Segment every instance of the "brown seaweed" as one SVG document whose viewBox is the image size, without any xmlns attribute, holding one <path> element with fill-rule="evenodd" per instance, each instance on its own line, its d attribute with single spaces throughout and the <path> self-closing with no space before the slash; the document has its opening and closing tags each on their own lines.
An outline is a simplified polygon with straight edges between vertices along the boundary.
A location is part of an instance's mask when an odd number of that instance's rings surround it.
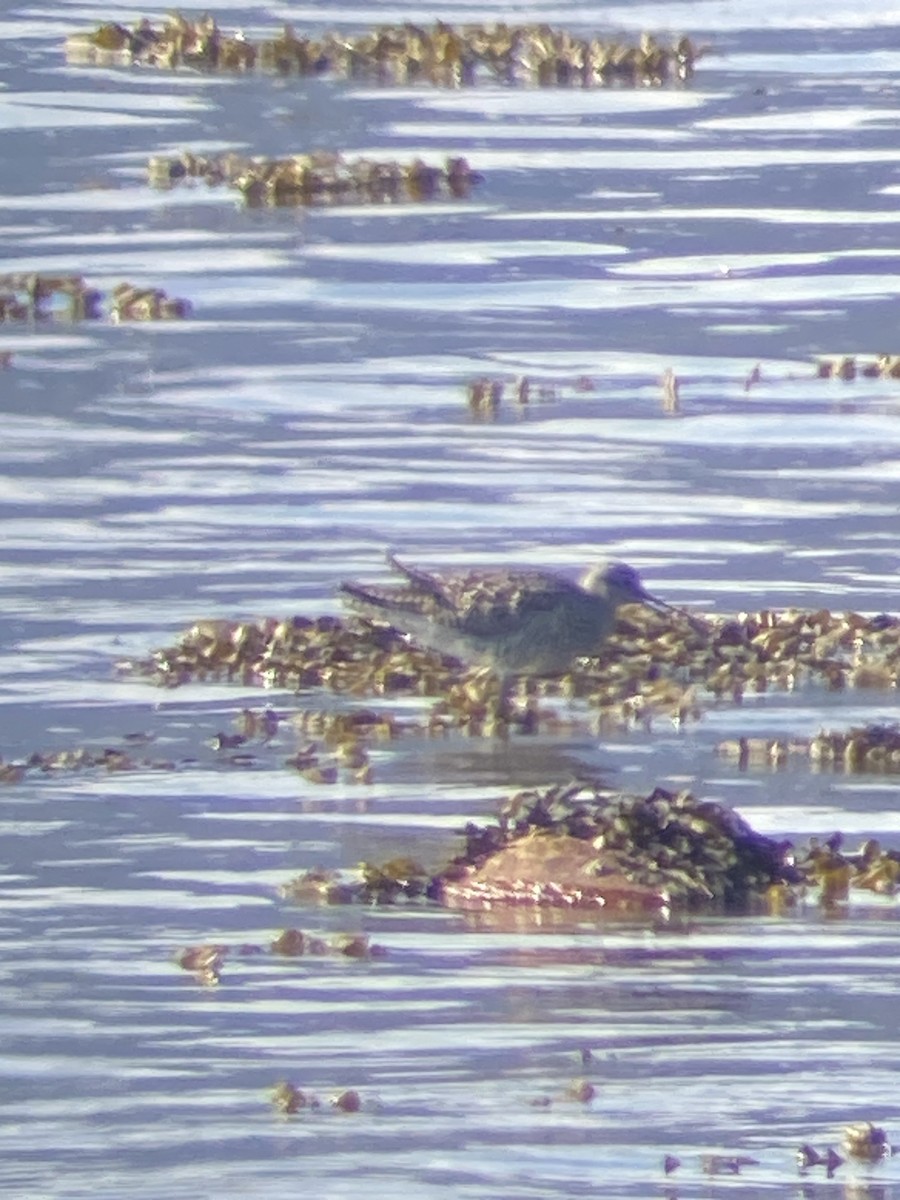
<svg viewBox="0 0 900 1200">
<path fill-rule="evenodd" d="M 470 672 L 452 658 L 416 647 L 389 626 L 329 617 L 198 622 L 176 642 L 144 659 L 122 663 L 121 668 L 169 688 L 194 680 L 231 679 L 246 685 L 286 687 L 301 692 L 320 687 L 352 698 L 413 695 L 438 697 L 428 713 L 427 728 L 434 733 L 456 726 L 476 735 L 505 735 L 513 721 L 526 730 L 553 729 L 560 718 L 539 704 L 544 697 L 584 700 L 607 727 L 629 727 L 665 715 L 680 724 L 697 717 L 706 704 L 727 700 L 739 703 L 744 694 L 813 684 L 830 689 L 895 689 L 900 683 L 900 620 L 893 616 L 794 610 L 698 618 L 628 607 L 621 611 L 615 634 L 592 657 L 579 659 L 565 676 L 521 679 L 517 696 L 518 718 L 503 705 L 495 679 Z M 894 746 L 883 738 L 866 750 L 865 761 L 873 765 L 879 754 L 890 761 Z M 389 737 L 390 717 L 369 717 Z M 728 753 L 740 761 L 742 753 L 738 742 Z M 819 743 L 823 761 L 828 747 Z"/>
<path fill-rule="evenodd" d="M 64 44 L 68 60 L 76 64 L 135 65 L 146 67 L 240 73 L 257 70 L 291 77 L 328 73 L 341 78 L 373 80 L 386 83 L 423 83 L 444 87 L 471 86 L 482 79 L 551 87 L 661 86 L 691 80 L 697 61 L 708 50 L 684 36 L 665 43 L 646 31 L 636 42 L 576 34 L 544 24 L 511 25 L 504 22 L 454 27 L 439 20 L 429 27 L 412 23 L 377 26 L 357 34 L 330 32 L 317 37 L 300 33 L 287 23 L 277 34 L 252 42 L 241 30 L 226 35 L 210 14 L 193 20 L 175 12 L 156 25 L 144 17 L 130 27 L 114 22 L 103 23 L 92 31 L 70 35 Z"/>
<path fill-rule="evenodd" d="M 344 157 L 340 152 L 318 150 L 281 159 L 245 157 L 232 152 L 210 157 L 183 152 L 175 156 L 151 158 L 147 167 L 151 186 L 166 188 L 187 181 L 203 182 L 209 186 L 224 185 L 238 191 L 249 207 L 274 206 L 314 206 L 357 203 L 424 202 L 444 196 L 463 200 L 481 178 L 462 157 L 448 157 L 441 166 L 430 165 L 419 158 L 406 162 Z"/>
<path fill-rule="evenodd" d="M 54 318 L 67 321 L 96 320 L 106 315 L 114 322 L 183 319 L 191 314 L 191 304 L 186 300 L 169 297 L 163 290 L 138 286 L 124 282 L 113 287 L 105 304 L 101 291 L 88 285 L 81 275 L 51 275 L 40 273 L 14 273 L 0 276 L 0 322 L 38 322 Z"/>
<path fill-rule="evenodd" d="M 881 353 L 871 360 L 858 361 L 855 356 L 837 355 L 819 359 L 817 363 L 816 372 L 818 378 L 830 378 L 851 381 L 858 377 L 886 379 L 900 379 L 900 355 Z"/>
</svg>

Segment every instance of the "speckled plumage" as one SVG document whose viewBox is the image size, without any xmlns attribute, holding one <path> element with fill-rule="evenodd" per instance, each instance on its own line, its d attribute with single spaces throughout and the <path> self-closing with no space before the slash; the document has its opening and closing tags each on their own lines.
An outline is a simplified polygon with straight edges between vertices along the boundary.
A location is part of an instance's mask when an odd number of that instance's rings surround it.
<svg viewBox="0 0 900 1200">
<path fill-rule="evenodd" d="M 604 562 L 589 570 L 579 585 L 554 572 L 535 569 L 474 569 L 440 575 L 404 565 L 389 554 L 388 563 L 405 579 L 401 585 L 385 586 L 344 583 L 341 589 L 351 605 L 367 617 L 385 622 L 422 645 L 504 676 L 520 674 L 547 675 L 564 673 L 578 656 L 596 654 L 614 626 L 617 607 L 629 603 L 642 603 L 657 607 L 668 607 L 645 591 L 636 570 L 620 562 Z"/>
</svg>

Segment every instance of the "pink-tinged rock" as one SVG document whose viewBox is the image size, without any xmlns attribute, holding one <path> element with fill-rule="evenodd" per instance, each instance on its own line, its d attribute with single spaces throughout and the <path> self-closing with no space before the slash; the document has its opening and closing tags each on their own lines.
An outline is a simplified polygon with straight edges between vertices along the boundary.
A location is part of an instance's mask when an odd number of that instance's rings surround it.
<svg viewBox="0 0 900 1200">
<path fill-rule="evenodd" d="M 472 909 L 489 908 L 496 904 L 510 904 L 597 908 L 628 912 L 657 912 L 668 907 L 669 897 L 664 887 L 654 888 L 628 880 L 612 862 L 605 872 L 602 867 L 603 855 L 591 842 L 566 835 L 540 831 L 527 835 L 500 849 L 476 866 L 454 867 L 441 882 L 440 897 L 448 907 Z"/>
</svg>

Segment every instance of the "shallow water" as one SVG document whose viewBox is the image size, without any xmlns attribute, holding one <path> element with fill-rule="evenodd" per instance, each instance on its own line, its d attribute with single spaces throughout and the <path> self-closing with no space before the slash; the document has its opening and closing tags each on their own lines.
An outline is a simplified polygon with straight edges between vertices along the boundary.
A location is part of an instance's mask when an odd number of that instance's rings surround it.
<svg viewBox="0 0 900 1200">
<path fill-rule="evenodd" d="M 139 731 L 177 770 L 30 776 L 4 789 L 1 1182 L 6 1195 L 53 1198 L 261 1195 L 290 1186 L 330 1197 L 408 1193 L 422 1197 L 805 1195 L 900 1196 L 894 1162 L 798 1180 L 793 1154 L 798 1143 L 835 1144 L 846 1122 L 872 1118 L 900 1142 L 896 1078 L 897 903 L 857 897 L 846 910 L 764 919 L 693 918 L 653 928 L 554 914 L 461 915 L 426 909 L 303 909 L 279 899 L 277 889 L 300 870 L 408 853 L 435 865 L 455 850 L 460 827 L 515 789 L 598 773 L 633 790 L 674 783 L 733 804 L 758 828 L 790 838 L 843 830 L 898 845 L 897 787 L 883 777 L 739 770 L 714 754 L 724 737 L 807 734 L 896 716 L 894 693 L 774 693 L 715 709 L 680 731 L 666 724 L 599 739 L 575 719 L 566 733 L 503 741 L 406 736 L 377 754 L 372 785 L 313 786 L 282 764 L 295 743 L 286 733 L 247 770 L 231 767 L 206 743 L 244 707 L 266 701 L 288 715 L 323 698 L 204 683 L 167 693 L 114 673 L 114 662 L 166 643 L 197 618 L 332 613 L 342 578 L 383 576 L 386 545 L 423 564 L 517 563 L 576 569 L 603 549 L 636 565 L 659 595 L 704 612 L 791 605 L 877 612 L 896 608 L 900 381 L 814 379 L 816 355 L 898 353 L 897 12 L 872 3 L 798 7 L 765 0 L 751 10 L 717 3 L 620 5 L 604 10 L 605 31 L 678 30 L 714 47 L 688 88 L 586 91 L 488 85 L 460 91 L 67 66 L 60 49 L 65 34 L 144 12 L 139 6 L 13 5 L 0 18 L 0 251 L 5 271 L 73 271 L 105 290 L 124 278 L 191 299 L 196 315 L 184 323 L 2 325 L 0 346 L 13 360 L 0 374 L 0 631 L 4 760 L 75 744 L 119 746 Z M 227 149 L 280 156 L 312 146 L 397 158 L 465 154 L 485 179 L 465 202 L 247 212 L 223 189 L 150 190 L 143 174 L 148 155 Z M 227 961 L 219 988 L 203 989 L 171 964 L 173 949 L 196 943 L 264 944 L 284 927 L 367 931 L 388 953 L 374 962 L 246 956 Z M 300 28 L 434 17 L 410 4 L 347 9 L 321 5 L 216 6 L 224 24 L 259 33 L 288 18 Z M 548 392 L 522 409 L 507 395 L 494 422 L 472 419 L 464 386 L 477 375 L 531 378 Z M 357 1087 L 364 1111 L 273 1117 L 266 1094 L 282 1078 L 322 1096 Z M 596 24 L 591 6 L 528 4 L 519 16 L 587 30 Z M 704 1177 L 699 1154 L 742 1153 L 760 1160 L 736 1177 Z M 660 377 L 671 366 L 680 381 L 680 410 L 665 412 Z M 446 21 L 493 19 L 502 11 L 451 3 Z M 587 1106 L 559 1098 L 583 1074 L 598 1088 Z M 685 1164 L 666 1180 L 664 1153 Z"/>
</svg>

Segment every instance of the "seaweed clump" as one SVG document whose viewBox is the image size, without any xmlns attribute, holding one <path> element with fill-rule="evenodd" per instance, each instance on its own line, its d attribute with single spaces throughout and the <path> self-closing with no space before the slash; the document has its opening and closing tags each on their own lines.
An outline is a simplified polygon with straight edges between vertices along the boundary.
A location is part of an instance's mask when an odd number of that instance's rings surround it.
<svg viewBox="0 0 900 1200">
<path fill-rule="evenodd" d="M 860 1121 L 846 1127 L 843 1132 L 842 1147 L 849 1156 L 861 1161 L 870 1163 L 877 1162 L 892 1155 L 893 1148 L 888 1141 L 885 1130 L 869 1121 Z"/>
<path fill-rule="evenodd" d="M 169 297 L 162 289 L 142 287 L 125 282 L 114 286 L 105 305 L 102 292 L 86 283 L 82 275 L 53 275 L 36 272 L 0 275 L 0 322 L 40 321 L 55 317 L 70 321 L 99 319 L 105 315 L 115 322 L 182 319 L 190 315 L 191 305 L 187 300 Z"/>
<path fill-rule="evenodd" d="M 92 748 L 88 746 L 76 746 L 52 751 L 36 751 L 15 761 L 5 762 L 0 758 L 0 784 L 17 784 L 28 775 L 55 775 L 97 770 L 113 773 L 143 770 L 174 771 L 182 765 L 171 758 L 154 758 L 144 755 L 138 756 L 129 748 L 116 747 Z M 143 741 L 142 735 L 126 735 L 126 741 Z"/>
<path fill-rule="evenodd" d="M 288 1081 L 280 1081 L 270 1094 L 270 1099 L 275 1110 L 285 1116 L 292 1116 L 305 1109 L 316 1111 L 323 1109 L 322 1102 L 315 1094 L 303 1091 Z M 362 1107 L 362 1098 L 355 1089 L 346 1089 L 328 1098 L 330 1107 L 341 1112 L 352 1113 L 359 1112 Z"/>
<path fill-rule="evenodd" d="M 298 33 L 287 23 L 275 36 L 253 42 L 241 30 L 230 35 L 223 32 L 212 15 L 191 20 L 176 12 L 156 26 L 143 17 L 131 28 L 109 21 L 90 32 L 70 35 L 65 44 L 68 60 L 79 64 L 138 65 L 167 69 L 186 68 L 207 71 L 244 72 L 256 70 L 301 76 L 327 73 L 343 78 L 395 83 L 425 82 L 435 86 L 473 85 L 481 79 L 546 86 L 658 86 L 690 80 L 697 60 L 705 51 L 684 35 L 667 44 L 645 31 L 637 42 L 578 35 L 546 25 L 473 24 L 456 27 L 437 20 L 430 28 L 412 23 L 377 26 L 355 35 L 335 31 L 316 37 Z"/>
<path fill-rule="evenodd" d="M 454 673 L 440 655 L 412 648 L 396 631 L 354 627 L 335 617 L 309 618 L 298 616 L 281 620 L 268 618 L 251 623 L 216 619 L 197 621 L 174 645 L 156 651 L 147 659 L 120 663 L 120 669 L 141 675 L 162 686 L 175 687 L 194 680 L 229 679 L 248 685 L 302 689 L 318 687 L 352 695 L 425 694 L 433 678 Z"/>
<path fill-rule="evenodd" d="M 720 755 L 735 762 L 741 770 L 763 766 L 776 769 L 783 767 L 793 759 L 806 758 L 815 770 L 825 770 L 884 774 L 900 772 L 900 726 L 894 723 L 875 723 L 844 730 L 823 730 L 810 738 L 741 738 L 720 743 L 717 750 Z"/>
<path fill-rule="evenodd" d="M 529 731 L 550 727 L 555 717 L 540 707 L 540 699 L 554 696 L 585 701 L 605 727 L 648 724 L 661 713 L 681 723 L 697 715 L 708 697 L 740 702 L 745 692 L 797 688 L 811 682 L 835 690 L 847 688 L 895 689 L 900 681 L 900 621 L 896 617 L 799 611 L 743 613 L 733 617 L 664 616 L 631 606 L 620 612 L 615 634 L 593 656 L 575 660 L 565 676 L 523 678 L 514 699 L 519 714 L 506 704 L 495 679 L 474 675 L 453 658 L 419 648 L 389 626 L 327 616 L 245 621 L 201 620 L 176 641 L 143 659 L 122 662 L 120 668 L 170 688 L 195 680 L 230 679 L 243 684 L 304 690 L 320 687 L 353 697 L 413 695 L 439 697 L 426 718 L 430 733 L 459 727 L 474 735 L 505 735 L 515 724 Z M 868 748 L 864 761 L 873 763 L 882 749 Z M 730 756 L 741 759 L 740 745 Z M 819 745 L 824 762 L 827 746 Z"/>
<path fill-rule="evenodd" d="M 224 185 L 239 191 L 248 207 L 276 206 L 329 205 L 344 203 L 386 203 L 407 200 L 423 202 L 445 195 L 455 199 L 464 199 L 481 178 L 463 157 L 448 157 L 442 166 L 430 165 L 418 158 L 409 162 L 381 161 L 365 158 L 351 159 L 333 151 L 314 151 L 281 159 L 246 157 L 232 152 L 208 157 L 185 152 L 173 157 L 158 156 L 150 159 L 148 166 L 149 181 L 152 186 L 165 188 L 184 181 L 193 180 L 205 182 L 209 186 Z"/>
<path fill-rule="evenodd" d="M 818 378 L 833 378 L 851 382 L 859 376 L 865 378 L 900 379 L 900 355 L 881 353 L 871 360 L 858 361 L 855 356 L 834 356 L 820 359 L 816 366 L 816 374 Z"/>
<path fill-rule="evenodd" d="M 222 967 L 228 959 L 257 957 L 269 953 L 284 958 L 320 958 L 324 956 L 340 957 L 359 960 L 380 958 L 386 953 L 382 946 L 370 943 L 366 934 L 339 933 L 326 940 L 291 927 L 282 931 L 266 947 L 253 944 L 235 945 L 208 943 L 182 948 L 175 952 L 173 960 L 181 969 L 192 973 L 196 981 L 205 986 L 217 986 L 221 980 Z"/>
</svg>

